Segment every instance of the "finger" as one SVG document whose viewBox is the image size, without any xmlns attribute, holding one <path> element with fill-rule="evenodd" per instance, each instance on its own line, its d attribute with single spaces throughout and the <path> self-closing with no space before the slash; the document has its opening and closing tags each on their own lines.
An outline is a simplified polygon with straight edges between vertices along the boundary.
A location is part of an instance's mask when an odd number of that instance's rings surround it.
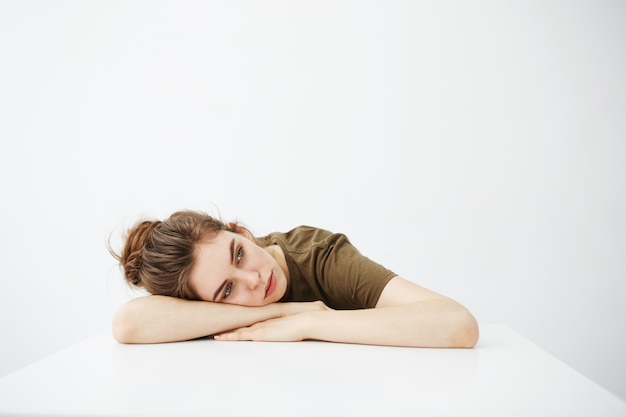
<svg viewBox="0 0 626 417">
<path fill-rule="evenodd" d="M 241 332 L 228 332 L 226 333 L 225 333 L 214 335 L 214 340 L 225 341 L 230 341 L 247 340 L 243 335 Z"/>
</svg>

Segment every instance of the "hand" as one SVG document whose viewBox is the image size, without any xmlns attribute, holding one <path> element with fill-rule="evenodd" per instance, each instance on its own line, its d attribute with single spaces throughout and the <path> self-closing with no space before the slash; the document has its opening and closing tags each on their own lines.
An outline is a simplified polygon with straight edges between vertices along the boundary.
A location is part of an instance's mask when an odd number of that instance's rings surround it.
<svg viewBox="0 0 626 417">
<path fill-rule="evenodd" d="M 300 302 L 278 303 L 275 304 L 280 307 L 280 317 L 285 317 L 293 315 L 307 312 L 318 311 L 328 311 L 333 310 L 328 307 L 321 301 L 315 301 L 311 302 Z"/>
<path fill-rule="evenodd" d="M 219 334 L 214 336 L 215 340 L 226 341 L 273 341 L 278 342 L 297 341 L 301 341 L 307 338 L 307 331 L 310 321 L 311 314 L 305 313 L 296 314 L 256 323 L 248 327 L 244 327 Z M 299 304 L 311 304 L 309 303 L 296 303 Z M 330 309 L 324 305 L 325 309 Z"/>
</svg>

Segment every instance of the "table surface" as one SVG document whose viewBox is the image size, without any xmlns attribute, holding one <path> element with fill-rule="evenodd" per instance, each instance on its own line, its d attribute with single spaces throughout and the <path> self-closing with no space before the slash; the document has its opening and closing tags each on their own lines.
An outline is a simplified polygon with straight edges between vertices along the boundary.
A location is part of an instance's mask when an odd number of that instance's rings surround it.
<svg viewBox="0 0 626 417">
<path fill-rule="evenodd" d="M 475 349 L 423 349 L 354 345 L 311 341 L 292 343 L 242 342 L 219 342 L 208 339 L 157 345 L 123 345 L 116 343 L 106 331 L 15 372 L 0 378 L 0 415 L 133 416 L 337 416 L 453 415 L 500 416 L 626 416 L 625 402 L 547 353 L 506 326 L 482 325 L 480 342 Z"/>
</svg>

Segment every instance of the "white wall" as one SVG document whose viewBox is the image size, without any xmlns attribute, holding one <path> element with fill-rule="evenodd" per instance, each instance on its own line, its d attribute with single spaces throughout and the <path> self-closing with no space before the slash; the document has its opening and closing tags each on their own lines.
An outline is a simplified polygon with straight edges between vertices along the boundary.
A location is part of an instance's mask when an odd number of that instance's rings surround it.
<svg viewBox="0 0 626 417">
<path fill-rule="evenodd" d="M 456 298 L 471 309 L 482 323 L 505 323 L 621 397 L 626 399 L 626 188 L 626 24 L 626 3 L 605 1 L 432 2 L 336 1 L 161 2 L 0 1 L 0 280 L 0 374 L 7 373 L 108 327 L 113 309 L 134 294 L 123 287 L 121 274 L 105 247 L 105 238 L 144 215 L 164 216 L 179 208 L 218 209 L 226 220 L 240 219 L 259 234 L 307 223 L 347 233 L 362 252 L 417 283 Z"/>
</svg>

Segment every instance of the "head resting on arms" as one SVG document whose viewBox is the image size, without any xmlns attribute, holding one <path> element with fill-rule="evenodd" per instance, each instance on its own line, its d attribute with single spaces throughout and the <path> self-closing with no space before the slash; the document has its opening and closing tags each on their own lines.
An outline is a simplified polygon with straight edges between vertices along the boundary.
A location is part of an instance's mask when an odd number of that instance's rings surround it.
<svg viewBox="0 0 626 417">
<path fill-rule="evenodd" d="M 230 223 L 226 224 L 204 213 L 193 211 L 180 211 L 173 214 L 164 221 L 154 220 L 144 220 L 137 223 L 127 232 L 124 246 L 120 255 L 116 254 L 109 246 L 109 251 L 120 263 L 124 271 L 124 276 L 127 282 L 133 286 L 143 288 L 153 295 L 164 295 L 193 300 L 200 299 L 189 283 L 189 274 L 194 262 L 195 248 L 198 243 L 212 240 L 221 231 L 228 231 L 240 233 L 244 230 L 249 233 L 246 228 Z"/>
</svg>

